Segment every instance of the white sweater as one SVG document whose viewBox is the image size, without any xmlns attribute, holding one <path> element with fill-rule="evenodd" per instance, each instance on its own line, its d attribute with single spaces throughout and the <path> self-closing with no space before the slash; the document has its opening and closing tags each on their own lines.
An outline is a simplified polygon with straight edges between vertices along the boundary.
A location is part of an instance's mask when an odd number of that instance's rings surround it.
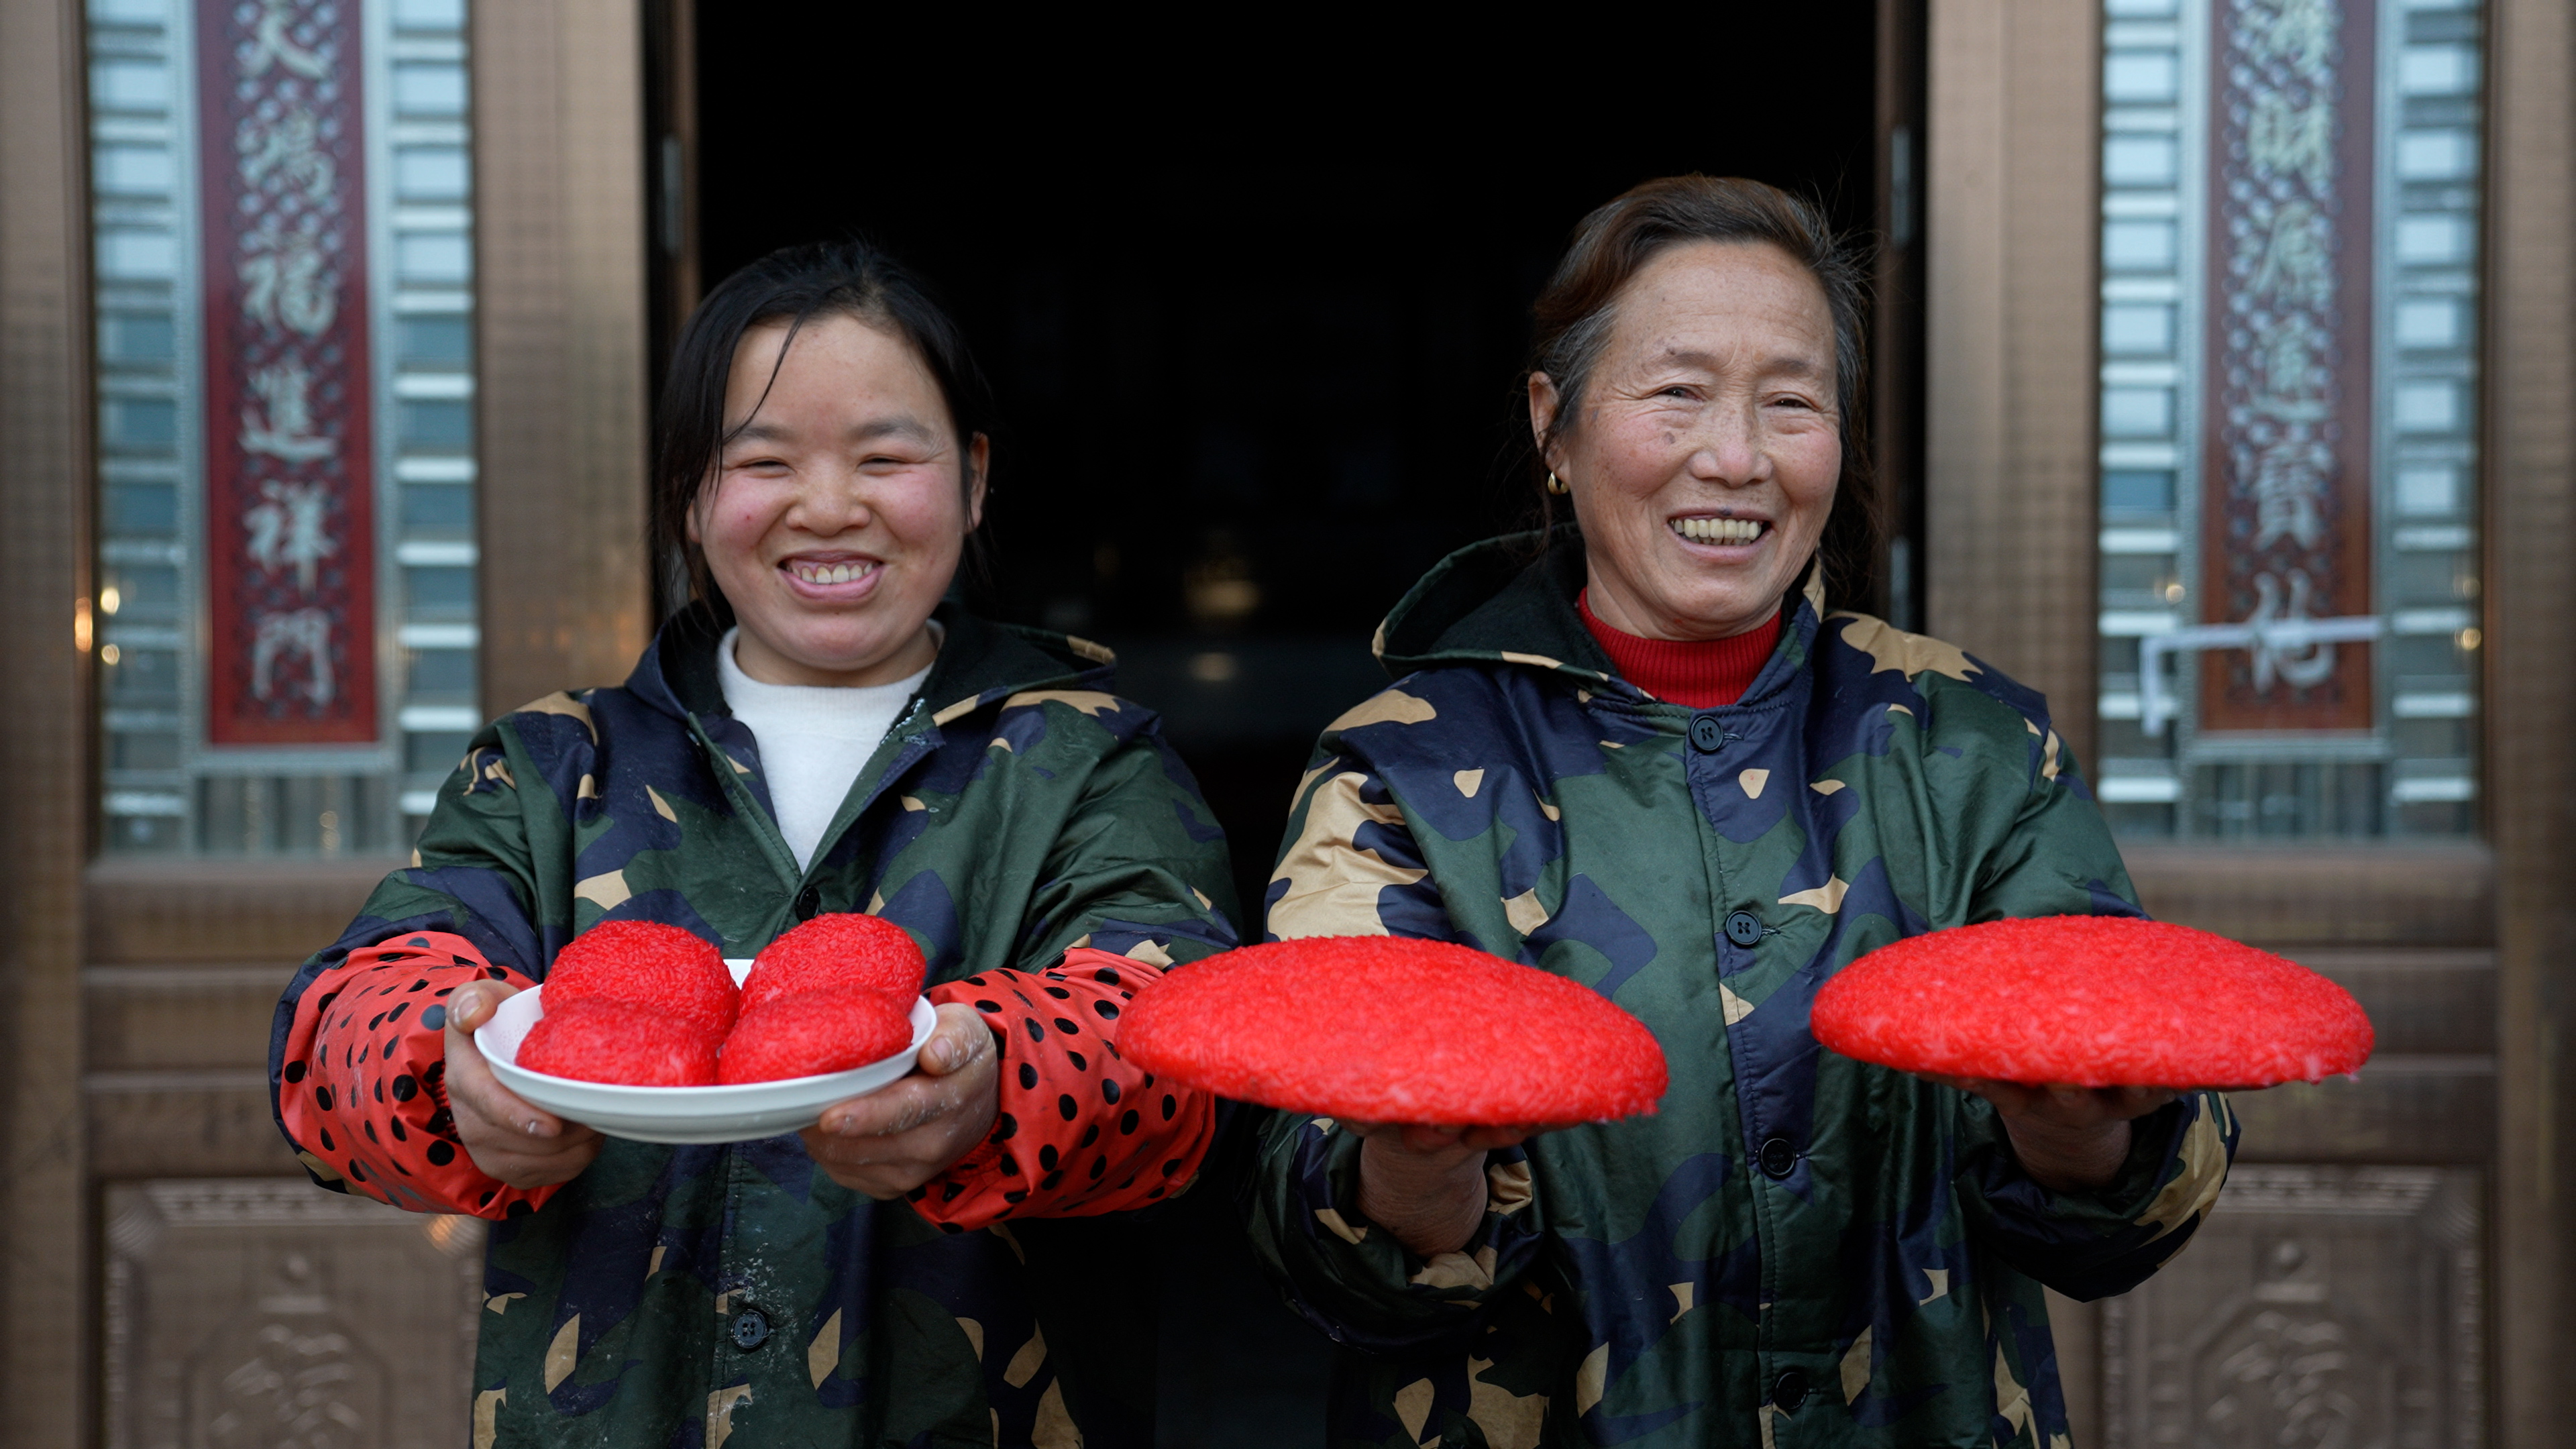
<svg viewBox="0 0 2576 1449">
<path fill-rule="evenodd" d="M 725 633 L 717 649 L 721 688 L 730 712 L 753 731 L 779 826 L 801 869 L 810 866 L 812 855 L 871 755 L 930 673 L 928 667 L 902 680 L 878 686 L 850 687 L 773 685 L 754 680 L 741 670 L 735 655 L 738 628 Z"/>
</svg>

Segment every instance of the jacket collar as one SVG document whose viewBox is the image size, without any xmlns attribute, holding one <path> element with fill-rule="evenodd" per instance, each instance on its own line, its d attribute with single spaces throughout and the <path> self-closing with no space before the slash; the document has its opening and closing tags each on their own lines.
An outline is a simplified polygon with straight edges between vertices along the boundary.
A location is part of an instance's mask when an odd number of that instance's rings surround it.
<svg viewBox="0 0 2576 1449">
<path fill-rule="evenodd" d="M 948 601 L 933 611 L 946 636 L 920 697 L 937 705 L 931 719 L 941 725 L 1017 692 L 1049 688 L 1111 689 L 1116 658 L 1108 648 L 1078 637 L 983 620 Z M 666 620 L 625 685 L 642 701 L 674 717 L 725 718 L 731 714 L 723 698 L 714 650 L 729 623 L 712 606 L 698 601 Z"/>
<path fill-rule="evenodd" d="M 1582 539 L 1570 526 L 1544 538 L 1533 532 L 1491 539 L 1462 548 L 1435 565 L 1395 606 L 1378 629 L 1372 648 L 1389 673 L 1399 676 L 1426 668 L 1457 664 L 1498 664 L 1553 672 L 1640 702 L 1651 698 L 1615 674 L 1615 667 L 1580 618 L 1575 602 L 1588 577 Z M 1811 654 L 1825 604 L 1822 563 L 1810 563 L 1771 658 L 1736 707 L 1757 705 L 1787 686 Z"/>
</svg>

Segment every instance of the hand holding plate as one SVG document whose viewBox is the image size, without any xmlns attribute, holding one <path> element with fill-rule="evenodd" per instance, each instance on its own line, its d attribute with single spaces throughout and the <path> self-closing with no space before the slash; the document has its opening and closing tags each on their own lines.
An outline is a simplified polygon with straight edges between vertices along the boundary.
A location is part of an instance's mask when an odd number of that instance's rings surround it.
<svg viewBox="0 0 2576 1449">
<path fill-rule="evenodd" d="M 516 989 L 488 980 L 458 987 L 446 1002 L 444 1089 L 460 1140 L 478 1169 L 516 1188 L 535 1188 L 568 1181 L 586 1169 L 601 1149 L 600 1133 L 535 1108 L 499 1084 L 474 1041 L 473 1034 Z"/>
<path fill-rule="evenodd" d="M 960 1002 L 939 1005 L 937 1025 L 919 1051 L 915 1070 L 888 1087 L 826 1108 L 818 1124 L 801 1132 L 809 1155 L 839 1184 L 883 1201 L 897 1198 L 937 1176 L 985 1139 L 998 1113 L 999 1052 L 980 1013 Z"/>
</svg>

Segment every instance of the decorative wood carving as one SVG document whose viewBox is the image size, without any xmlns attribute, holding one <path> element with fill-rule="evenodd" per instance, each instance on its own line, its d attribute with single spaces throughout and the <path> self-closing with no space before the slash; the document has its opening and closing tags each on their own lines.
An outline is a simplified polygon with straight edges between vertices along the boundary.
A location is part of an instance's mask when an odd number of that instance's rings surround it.
<svg viewBox="0 0 2576 1449">
<path fill-rule="evenodd" d="M 484 1224 L 471 1218 L 406 1214 L 364 1199 L 325 1192 L 300 1179 L 204 1179 L 115 1184 L 106 1190 L 105 1444 L 113 1449 L 445 1449 L 466 1437 Z"/>
<path fill-rule="evenodd" d="M 2105 1438 L 2111 1449 L 2190 1445 L 2198 1449 L 2477 1449 L 2484 1441 L 2482 1174 L 2466 1169 L 2253 1165 L 2236 1168 L 2221 1200 L 2188 1249 L 2140 1289 L 2102 1305 Z"/>
</svg>

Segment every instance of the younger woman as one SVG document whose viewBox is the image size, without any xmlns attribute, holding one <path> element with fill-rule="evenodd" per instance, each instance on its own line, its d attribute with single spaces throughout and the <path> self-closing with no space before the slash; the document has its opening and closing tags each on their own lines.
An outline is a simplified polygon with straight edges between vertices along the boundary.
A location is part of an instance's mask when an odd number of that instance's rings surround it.
<svg viewBox="0 0 2576 1449">
<path fill-rule="evenodd" d="M 548 695 L 486 727 L 441 793 L 411 868 L 389 876 L 340 940 L 304 964 L 279 1005 L 271 1058 L 276 1117 L 318 1183 L 412 1209 L 493 1219 L 473 1412 L 475 1444 L 857 1444 L 1134 1442 L 1146 1433 L 1150 1344 L 1123 1343 L 1065 1283 L 1095 1258 L 1074 1218 L 1145 1208 L 1189 1186 L 1212 1135 L 1213 1104 L 1123 1063 L 1114 1045 L 1122 1001 L 1164 969 L 1234 944 L 1222 836 L 1149 712 L 1106 693 L 1112 657 L 1088 641 L 986 623 L 943 601 L 986 499 L 988 398 L 957 329 L 902 269 L 864 244 L 783 250 L 726 280 L 687 324 L 665 394 L 656 470 L 656 531 L 685 546 L 695 601 L 665 625 L 624 686 Z M 564 943 L 606 919 L 670 922 L 744 957 L 817 912 L 874 912 L 908 929 L 928 955 L 939 1024 L 912 1075 L 795 1135 L 707 1148 L 614 1140 L 540 1111 L 498 1086 L 470 1037 L 502 999 L 539 981 Z"/>
</svg>

